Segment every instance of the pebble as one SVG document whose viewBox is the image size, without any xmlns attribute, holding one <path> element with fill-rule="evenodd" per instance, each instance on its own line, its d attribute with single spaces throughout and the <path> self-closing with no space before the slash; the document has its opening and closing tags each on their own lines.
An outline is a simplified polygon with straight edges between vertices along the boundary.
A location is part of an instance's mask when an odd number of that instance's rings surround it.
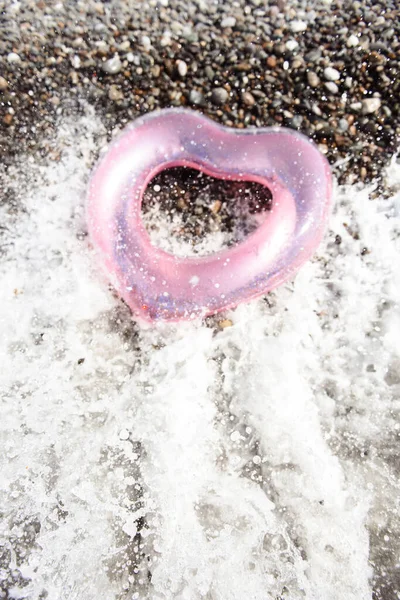
<svg viewBox="0 0 400 600">
<path fill-rule="evenodd" d="M 327 91 L 332 94 L 337 94 L 339 91 L 339 89 L 337 85 L 332 81 L 327 81 L 329 82 L 325 82 L 324 86 Z"/>
<path fill-rule="evenodd" d="M 189 102 L 194 105 L 199 105 L 203 104 L 204 100 L 203 94 L 200 91 L 196 90 L 191 90 L 189 96 Z"/>
<path fill-rule="evenodd" d="M 255 100 L 254 96 L 251 93 L 246 91 L 247 92 L 242 92 L 241 97 L 242 101 L 245 105 L 250 107 L 255 105 Z"/>
<path fill-rule="evenodd" d="M 349 36 L 349 37 L 347 40 L 346 45 L 348 48 L 352 48 L 357 46 L 359 43 L 359 37 L 353 34 Z"/>
<path fill-rule="evenodd" d="M 176 62 L 176 66 L 178 73 L 182 78 L 186 76 L 188 71 L 188 68 L 186 62 L 182 60 L 177 60 Z"/>
<path fill-rule="evenodd" d="M 151 47 L 151 42 L 150 38 L 146 35 L 143 35 L 141 39 L 141 44 L 146 51 L 149 51 Z"/>
<path fill-rule="evenodd" d="M 307 74 L 307 80 L 310 86 L 314 88 L 318 87 L 320 83 L 320 80 L 318 76 L 315 72 L 311 71 L 308 71 Z"/>
<path fill-rule="evenodd" d="M 21 58 L 20 57 L 17 53 L 13 52 L 12 52 L 7 55 L 7 59 L 8 63 L 13 64 L 19 63 L 21 62 Z"/>
<path fill-rule="evenodd" d="M 117 86 L 113 85 L 111 85 L 109 89 L 108 94 L 109 99 L 113 101 L 117 101 L 121 100 L 125 97 L 124 96 L 122 92 Z"/>
<path fill-rule="evenodd" d="M 0 76 L 0 91 L 5 91 L 8 87 L 8 83 L 4 77 Z"/>
<path fill-rule="evenodd" d="M 81 61 L 79 56 L 78 55 L 74 55 L 70 60 L 71 64 L 74 69 L 79 69 L 81 65 Z"/>
<path fill-rule="evenodd" d="M 277 64 L 277 60 L 276 57 L 272 56 L 269 56 L 267 59 L 267 65 L 271 68 L 275 68 Z"/>
<path fill-rule="evenodd" d="M 324 70 L 323 75 L 324 73 L 324 78 L 328 81 L 336 81 L 340 79 L 340 72 L 336 69 L 332 67 L 326 67 Z"/>
<path fill-rule="evenodd" d="M 297 33 L 305 31 L 307 28 L 307 24 L 305 21 L 299 20 L 295 20 L 290 23 L 290 28 L 292 32 Z"/>
<path fill-rule="evenodd" d="M 224 28 L 232 28 L 235 26 L 236 22 L 236 18 L 232 16 L 226 16 L 228 17 L 224 17 L 221 22 L 221 27 Z"/>
<path fill-rule="evenodd" d="M 225 103 L 228 100 L 229 94 L 225 88 L 221 87 L 216 87 L 218 88 L 214 88 L 211 95 L 211 99 L 214 104 L 221 105 Z"/>
<path fill-rule="evenodd" d="M 223 329 L 227 328 L 232 327 L 233 323 L 233 321 L 229 319 L 224 319 L 220 321 L 219 320 L 218 324 L 221 329 Z"/>
<path fill-rule="evenodd" d="M 381 102 L 380 98 L 372 97 L 373 98 L 368 98 L 363 100 L 361 104 L 362 104 L 361 108 L 362 114 L 367 115 L 365 114 L 370 114 L 374 113 L 379 110 L 381 106 Z"/>
<path fill-rule="evenodd" d="M 292 52 L 293 51 L 297 48 L 298 48 L 299 45 L 297 41 L 293 39 L 291 39 L 286 42 L 286 48 L 290 51 Z"/>
<path fill-rule="evenodd" d="M 321 49 L 320 48 L 316 48 L 306 53 L 305 57 L 304 57 L 307 62 L 317 62 L 321 59 L 322 55 Z"/>
<path fill-rule="evenodd" d="M 118 55 L 115 55 L 113 58 L 109 59 L 102 63 L 101 67 L 104 72 L 108 74 L 114 75 L 119 73 L 120 72 L 122 68 L 122 64 L 120 59 Z"/>
</svg>

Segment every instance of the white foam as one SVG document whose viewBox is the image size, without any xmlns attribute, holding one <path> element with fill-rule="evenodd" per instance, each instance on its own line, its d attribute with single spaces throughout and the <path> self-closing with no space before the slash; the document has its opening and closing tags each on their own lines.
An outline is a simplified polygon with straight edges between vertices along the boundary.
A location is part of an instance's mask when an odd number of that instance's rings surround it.
<svg viewBox="0 0 400 600">
<path fill-rule="evenodd" d="M 398 433 L 396 396 L 400 381 L 396 365 L 400 358 L 398 294 L 399 165 L 393 161 L 388 175 L 394 188 L 392 197 L 371 199 L 372 188 L 343 187 L 335 189 L 335 209 L 330 232 L 313 261 L 308 263 L 291 283 L 269 295 L 269 306 L 263 299 L 240 307 L 228 315 L 234 324 L 216 335 L 201 322 L 138 329 L 98 272 L 86 240 L 80 234 L 84 225 L 83 203 L 88 170 L 105 133 L 92 112 L 61 124 L 57 144 L 63 159 L 43 167 L 23 162 L 10 173 L 9 184 L 14 187 L 25 210 L 15 219 L 2 207 L 8 253 L 1 264 L 1 387 L 2 391 L 1 448 L 1 510 L 5 515 L 0 530 L 5 547 L 29 547 L 20 567 L 15 552 L 10 554 L 10 566 L 26 578 L 27 587 L 13 583 L 14 597 L 38 599 L 44 589 L 50 599 L 107 600 L 118 598 L 239 600 L 250 599 L 365 600 L 371 597 L 368 528 L 386 524 L 399 491 L 386 457 L 390 451 L 390 439 Z M 25 539 L 34 529 L 32 544 Z M 144 525 L 140 539 L 134 535 Z"/>
</svg>

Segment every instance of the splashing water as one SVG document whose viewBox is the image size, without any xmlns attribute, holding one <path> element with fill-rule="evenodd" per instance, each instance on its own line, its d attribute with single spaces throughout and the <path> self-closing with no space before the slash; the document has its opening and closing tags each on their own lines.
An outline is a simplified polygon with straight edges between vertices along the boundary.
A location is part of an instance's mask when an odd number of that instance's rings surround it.
<svg viewBox="0 0 400 600">
<path fill-rule="evenodd" d="M 324 244 L 293 281 L 267 297 L 209 321 L 139 329 L 100 275 L 86 239 L 83 206 L 87 177 L 97 148 L 106 141 L 102 127 L 88 108 L 87 116 L 60 124 L 56 143 L 62 158 L 38 167 L 24 156 L 6 176 L 5 201 L 2 205 L 1 370 L 2 407 L 1 434 L 1 588 L 13 598 L 198 600 L 281 599 L 365 600 L 395 573 L 400 541 L 398 465 L 400 365 L 398 271 L 400 196 L 400 167 L 394 158 L 386 176 L 390 193 L 380 197 L 374 187 L 342 187 L 335 189 L 335 211 Z M 204 250 L 216 248 L 212 232 L 202 243 Z M 157 221 L 157 211 L 153 206 L 151 219 Z M 158 241 L 163 230 L 160 217 Z"/>
</svg>

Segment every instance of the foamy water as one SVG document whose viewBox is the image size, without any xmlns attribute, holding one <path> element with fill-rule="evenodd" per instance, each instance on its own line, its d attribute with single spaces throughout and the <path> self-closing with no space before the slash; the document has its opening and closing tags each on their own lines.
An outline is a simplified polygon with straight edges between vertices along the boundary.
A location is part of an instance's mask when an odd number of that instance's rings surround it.
<svg viewBox="0 0 400 600">
<path fill-rule="evenodd" d="M 389 197 L 379 197 L 373 187 L 336 187 L 334 212 L 329 232 L 313 260 L 301 269 L 295 280 L 263 298 L 225 314 L 234 324 L 222 330 L 198 323 L 140 328 L 100 275 L 85 234 L 84 207 L 85 187 L 95 151 L 105 142 L 104 133 L 94 114 L 60 124 L 56 145 L 62 159 L 39 166 L 24 158 L 9 175 L 9 187 L 17 194 L 17 214 L 1 206 L 5 253 L 1 266 L 1 383 L 2 395 L 0 532 L 5 559 L 0 577 L 10 577 L 10 598 L 89 600 L 240 600 L 247 599 L 370 600 L 372 579 L 396 568 L 384 548 L 398 556 L 400 544 L 398 465 L 400 366 L 399 268 L 400 166 L 394 158 L 387 174 Z M 211 250 L 221 241 L 212 237 L 203 243 Z"/>
</svg>

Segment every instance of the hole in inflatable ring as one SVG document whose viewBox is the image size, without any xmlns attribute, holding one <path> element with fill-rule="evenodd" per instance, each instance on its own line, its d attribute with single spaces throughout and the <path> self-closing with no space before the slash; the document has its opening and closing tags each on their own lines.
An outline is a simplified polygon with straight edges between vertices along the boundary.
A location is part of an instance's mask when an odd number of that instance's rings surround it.
<svg viewBox="0 0 400 600">
<path fill-rule="evenodd" d="M 142 208 L 142 220 L 153 245 L 181 257 L 207 255 L 231 246 L 240 242 L 263 223 L 272 205 L 272 193 L 267 187 L 259 183 L 240 180 L 229 180 L 215 178 L 195 169 L 184 167 L 173 167 L 164 170 L 155 176 L 149 183 L 143 195 Z"/>
</svg>

